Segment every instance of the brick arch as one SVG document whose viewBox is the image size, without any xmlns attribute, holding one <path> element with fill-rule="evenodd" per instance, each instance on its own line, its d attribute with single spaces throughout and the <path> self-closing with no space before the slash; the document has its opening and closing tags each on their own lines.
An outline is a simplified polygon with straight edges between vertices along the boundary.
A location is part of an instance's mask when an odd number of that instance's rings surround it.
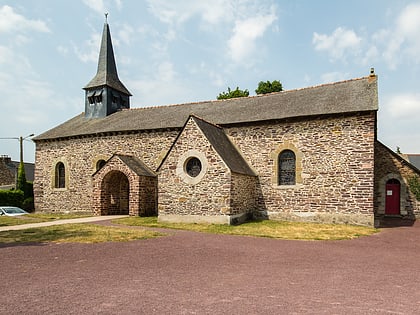
<svg viewBox="0 0 420 315">
<path fill-rule="evenodd" d="M 122 171 L 112 170 L 103 177 L 102 182 L 100 193 L 100 215 L 129 215 L 130 190 L 130 186 L 128 177 Z"/>
<path fill-rule="evenodd" d="M 96 215 L 112 215 L 123 214 L 138 215 L 139 211 L 139 199 L 138 195 L 139 185 L 139 177 L 131 170 L 117 159 L 115 159 L 96 172 L 93 177 L 93 210 Z"/>
<path fill-rule="evenodd" d="M 128 214 L 131 216 L 145 216 L 156 215 L 157 211 L 157 178 L 154 173 L 139 169 L 147 167 L 143 164 L 141 164 L 139 160 L 131 157 L 114 155 L 107 161 L 105 165 L 94 173 L 92 177 L 92 185 L 93 189 L 92 202 L 92 207 L 95 215 Z M 119 200 L 112 200 L 112 193 L 117 194 Z M 116 187 L 114 191 L 112 187 Z"/>
</svg>

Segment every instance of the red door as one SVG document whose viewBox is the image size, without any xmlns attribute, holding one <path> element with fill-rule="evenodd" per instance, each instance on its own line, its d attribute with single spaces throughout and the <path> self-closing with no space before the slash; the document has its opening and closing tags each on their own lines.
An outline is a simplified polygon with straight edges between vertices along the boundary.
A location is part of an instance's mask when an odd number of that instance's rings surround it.
<svg viewBox="0 0 420 315">
<path fill-rule="evenodd" d="M 400 183 L 398 180 L 394 179 L 390 179 L 386 184 L 386 193 L 385 210 L 385 214 L 390 215 L 399 215 L 400 213 Z"/>
</svg>

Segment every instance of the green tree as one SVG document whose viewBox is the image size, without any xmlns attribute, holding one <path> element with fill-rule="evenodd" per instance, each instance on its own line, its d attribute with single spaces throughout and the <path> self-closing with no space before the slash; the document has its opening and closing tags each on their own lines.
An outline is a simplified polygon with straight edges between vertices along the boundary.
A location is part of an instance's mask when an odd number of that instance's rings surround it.
<svg viewBox="0 0 420 315">
<path fill-rule="evenodd" d="M 265 94 L 275 92 L 279 92 L 283 90 L 283 88 L 281 82 L 277 80 L 272 81 L 274 82 L 266 81 L 267 82 L 260 81 L 258 85 L 258 88 L 255 90 L 256 94 Z"/>
<path fill-rule="evenodd" d="M 20 162 L 18 170 L 17 180 L 16 189 L 18 190 L 25 191 L 26 185 L 26 176 L 23 162 Z"/>
<path fill-rule="evenodd" d="M 229 86 L 228 88 L 228 90 L 229 91 L 220 93 L 217 98 L 218 100 L 225 99 L 236 98 L 241 97 L 245 97 L 249 96 L 249 92 L 247 89 L 243 90 L 240 90 L 238 86 L 236 89 L 237 90 L 231 90 Z"/>
</svg>

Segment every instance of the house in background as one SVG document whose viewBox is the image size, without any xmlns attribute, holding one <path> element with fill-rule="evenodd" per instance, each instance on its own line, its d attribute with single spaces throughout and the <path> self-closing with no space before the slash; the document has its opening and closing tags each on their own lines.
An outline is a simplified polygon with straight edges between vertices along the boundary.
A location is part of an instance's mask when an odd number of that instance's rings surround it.
<svg viewBox="0 0 420 315">
<path fill-rule="evenodd" d="M 7 189 L 14 188 L 16 184 L 18 170 L 20 162 L 16 161 L 12 161 L 10 157 L 6 155 L 0 155 L 0 189 Z M 35 167 L 34 163 L 30 163 L 24 162 L 25 173 L 27 181 L 33 182 L 34 178 L 34 171 Z"/>
<path fill-rule="evenodd" d="M 420 170 L 420 154 L 401 154 L 401 156 L 407 160 L 407 161 L 418 169 Z"/>
<path fill-rule="evenodd" d="M 397 217 L 412 222 L 420 213 L 420 204 L 408 187 L 409 177 L 420 176 L 420 171 L 377 140 L 377 77 L 373 71 L 365 77 L 334 83 L 258 96 L 156 107 L 130 109 L 130 93 L 118 77 L 109 28 L 105 22 L 96 76 L 85 86 L 85 112 L 34 138 L 36 145 L 36 163 L 34 189 L 36 211 L 56 212 L 73 211 L 102 215 L 114 214 L 145 215 L 158 215 L 159 221 L 188 222 L 239 223 L 251 217 L 261 217 L 273 219 L 378 225 L 385 220 Z"/>
</svg>

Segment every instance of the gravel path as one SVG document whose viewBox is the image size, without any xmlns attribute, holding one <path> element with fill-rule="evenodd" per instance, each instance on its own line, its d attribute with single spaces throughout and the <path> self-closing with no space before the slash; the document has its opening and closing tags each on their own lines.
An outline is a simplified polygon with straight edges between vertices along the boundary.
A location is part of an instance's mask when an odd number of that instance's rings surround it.
<svg viewBox="0 0 420 315">
<path fill-rule="evenodd" d="M 183 231 L 172 231 L 165 237 L 121 243 L 77 244 L 0 244 L 0 314 L 417 314 L 420 309 L 420 223 L 410 227 L 384 229 L 380 234 L 349 241 L 289 241 L 248 237 L 216 235 Z"/>
</svg>

